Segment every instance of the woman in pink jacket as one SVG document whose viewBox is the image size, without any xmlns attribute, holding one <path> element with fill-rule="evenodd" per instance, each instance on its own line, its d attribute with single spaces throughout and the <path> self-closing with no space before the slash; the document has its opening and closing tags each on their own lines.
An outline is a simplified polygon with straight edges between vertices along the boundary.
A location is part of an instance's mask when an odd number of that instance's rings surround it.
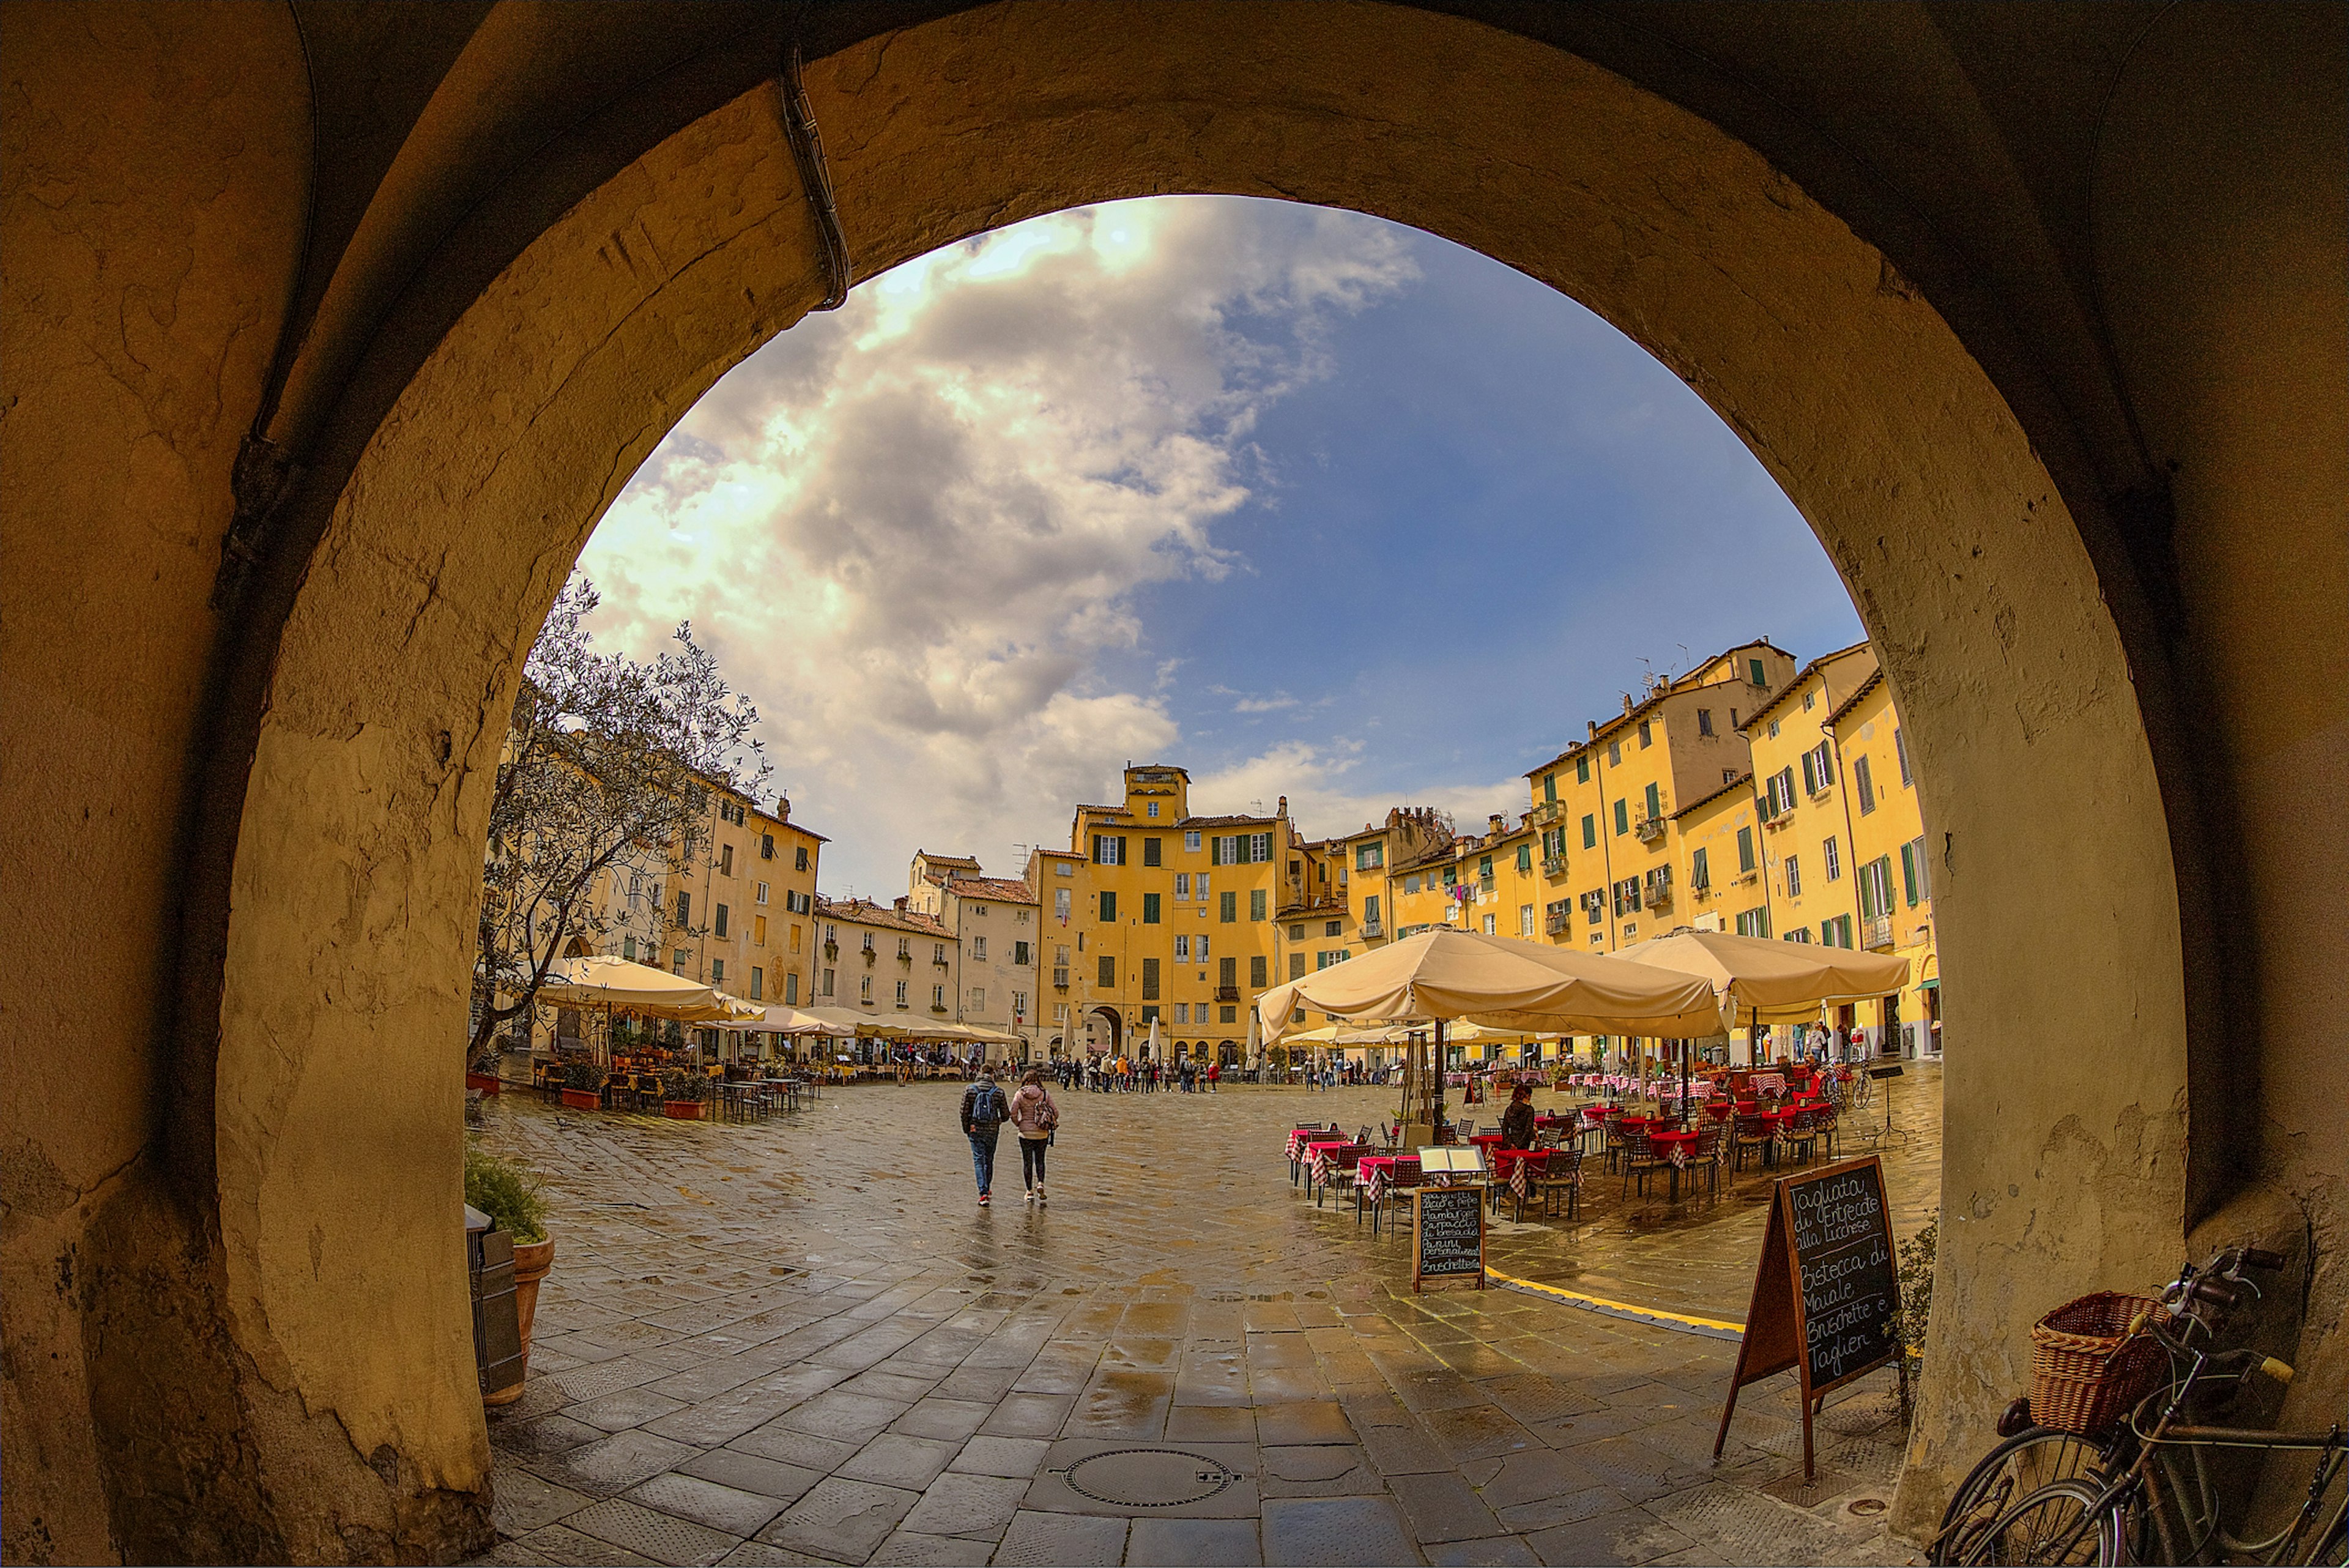
<svg viewBox="0 0 2349 1568">
<path fill-rule="evenodd" d="M 1040 1071 L 1032 1068 L 1025 1074 L 1020 1087 L 1010 1102 L 1008 1113 L 1019 1137 L 1023 1180 L 1029 1202 L 1045 1203 L 1045 1153 L 1059 1118 L 1058 1110 L 1043 1085 Z"/>
</svg>

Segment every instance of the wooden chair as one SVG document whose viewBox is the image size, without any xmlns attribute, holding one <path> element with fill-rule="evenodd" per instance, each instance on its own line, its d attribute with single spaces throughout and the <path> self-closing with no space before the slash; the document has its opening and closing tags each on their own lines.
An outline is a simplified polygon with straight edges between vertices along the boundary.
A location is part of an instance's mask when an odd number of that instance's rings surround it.
<svg viewBox="0 0 2349 1568">
<path fill-rule="evenodd" d="M 1789 1154 L 1799 1162 L 1806 1162 L 1816 1158 L 1818 1145 L 1817 1112 L 1805 1111 L 1797 1113 L 1786 1125 L 1782 1138 Z"/>
<path fill-rule="evenodd" d="M 1627 1192 L 1635 1176 L 1644 1197 L 1648 1176 L 1660 1168 L 1661 1163 L 1654 1150 L 1647 1128 L 1639 1128 L 1627 1131 L 1619 1148 L 1618 1168 L 1622 1177 L 1624 1189 Z"/>
<path fill-rule="evenodd" d="M 1323 1199 L 1334 1188 L 1342 1193 L 1350 1191 L 1354 1185 L 1360 1158 L 1371 1150 L 1366 1141 L 1328 1151 L 1330 1168 L 1320 1181 L 1319 1189 L 1314 1196 L 1317 1208 L 1321 1207 Z"/>
<path fill-rule="evenodd" d="M 1723 1157 L 1721 1145 L 1722 1129 L 1720 1125 L 1708 1119 L 1706 1125 L 1699 1127 L 1697 1143 L 1684 1173 L 1692 1185 L 1700 1172 L 1706 1178 L 1709 1194 L 1717 1195 L 1720 1168 Z"/>
<path fill-rule="evenodd" d="M 1769 1126 L 1758 1113 L 1749 1115 L 1742 1113 L 1735 1116 L 1733 1147 L 1733 1167 L 1734 1171 L 1742 1171 L 1748 1153 L 1766 1156 L 1773 1143 L 1773 1134 Z"/>
<path fill-rule="evenodd" d="M 1398 1166 L 1391 1174 L 1391 1179 L 1378 1199 L 1372 1206 L 1372 1227 L 1374 1236 L 1378 1234 L 1385 1210 L 1391 1205 L 1400 1211 L 1409 1209 L 1415 1201 L 1418 1189 L 1424 1184 L 1424 1174 L 1414 1167 Z M 1393 1223 L 1400 1225 L 1401 1216 L 1399 1212 Z"/>
<path fill-rule="evenodd" d="M 1578 1218 L 1585 1155 L 1581 1147 L 1558 1147 L 1550 1152 L 1540 1172 L 1529 1178 L 1528 1188 L 1541 1205 L 1544 1219 L 1557 1219 L 1558 1200 L 1563 1194 L 1568 1221 Z M 1522 1219 L 1522 1203 L 1517 1216 Z"/>
</svg>

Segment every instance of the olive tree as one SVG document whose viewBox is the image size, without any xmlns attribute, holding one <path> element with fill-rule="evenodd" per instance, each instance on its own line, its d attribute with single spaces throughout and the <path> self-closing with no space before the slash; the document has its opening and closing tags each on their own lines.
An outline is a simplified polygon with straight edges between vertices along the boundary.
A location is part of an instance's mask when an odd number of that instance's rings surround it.
<svg viewBox="0 0 2349 1568">
<path fill-rule="evenodd" d="M 613 925 L 612 906 L 646 884 L 656 889 L 647 912 L 657 935 L 697 934 L 668 920 L 657 891 L 671 867 L 690 864 L 702 847 L 714 789 L 757 796 L 771 771 L 752 732 L 759 718 L 753 704 L 728 686 L 712 655 L 694 640 L 689 621 L 677 627 L 672 648 L 649 663 L 596 650 L 585 623 L 600 603 L 591 581 L 576 574 L 561 593 L 528 658 L 498 766 L 485 858 L 469 1061 L 492 1057 L 500 1027 L 528 1010 L 574 938 L 590 946 Z"/>
</svg>

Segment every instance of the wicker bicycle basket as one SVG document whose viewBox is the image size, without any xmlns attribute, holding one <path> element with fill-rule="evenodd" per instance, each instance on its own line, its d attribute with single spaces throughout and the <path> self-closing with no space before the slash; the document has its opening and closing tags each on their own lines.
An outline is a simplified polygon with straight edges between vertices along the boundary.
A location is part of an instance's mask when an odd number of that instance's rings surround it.
<svg viewBox="0 0 2349 1568">
<path fill-rule="evenodd" d="M 2029 1407 L 2034 1423 L 2080 1436 L 2096 1435 L 2115 1426 L 2159 1383 L 2168 1366 L 2160 1344 L 2148 1336 L 2127 1339 L 2127 1324 L 2139 1314 L 2159 1311 L 2160 1303 L 2153 1299 L 2108 1291 L 2081 1296 L 2048 1313 L 2033 1326 Z"/>
</svg>

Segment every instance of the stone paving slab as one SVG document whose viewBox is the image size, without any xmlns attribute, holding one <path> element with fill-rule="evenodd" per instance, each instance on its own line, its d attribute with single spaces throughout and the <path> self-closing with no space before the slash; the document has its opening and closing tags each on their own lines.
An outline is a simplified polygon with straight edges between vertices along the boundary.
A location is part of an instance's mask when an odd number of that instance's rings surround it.
<svg viewBox="0 0 2349 1568">
<path fill-rule="evenodd" d="M 1213 1096 L 1065 1095 L 1050 1205 L 976 1206 L 949 1084 L 836 1091 L 810 1110 L 740 1127 L 557 1110 L 519 1095 L 490 1101 L 483 1141 L 546 1174 L 558 1258 L 541 1296 L 532 1379 L 523 1400 L 492 1415 L 500 1546 L 485 1561 L 733 1563 L 1907 1561 L 1853 1501 L 1889 1496 L 1902 1441 L 1887 1373 L 1837 1392 L 1817 1422 L 1821 1486 L 1799 1489 L 1799 1421 L 1789 1377 L 1748 1388 L 1722 1460 L 1710 1449 L 1734 1343 L 1671 1333 L 1512 1289 L 1411 1293 L 1402 1236 L 1373 1236 L 1343 1202 L 1315 1206 L 1288 1182 L 1278 1145 L 1291 1119 L 1372 1120 L 1384 1091 L 1237 1090 Z M 1520 1277 L 1716 1318 L 1743 1315 L 1768 1187 L 1753 1174 L 1675 1207 L 1598 1178 L 1577 1222 L 1493 1226 L 1494 1266 Z M 1205 1502 L 1123 1510 L 1070 1490 L 1067 1469 L 1091 1454 L 1175 1448 L 1226 1468 L 1234 1479 Z M 1919 1134 L 1885 1160 L 1897 1213 L 1930 1201 L 1937 1187 L 1938 1077 L 1904 1079 L 1900 1113 Z"/>
</svg>

